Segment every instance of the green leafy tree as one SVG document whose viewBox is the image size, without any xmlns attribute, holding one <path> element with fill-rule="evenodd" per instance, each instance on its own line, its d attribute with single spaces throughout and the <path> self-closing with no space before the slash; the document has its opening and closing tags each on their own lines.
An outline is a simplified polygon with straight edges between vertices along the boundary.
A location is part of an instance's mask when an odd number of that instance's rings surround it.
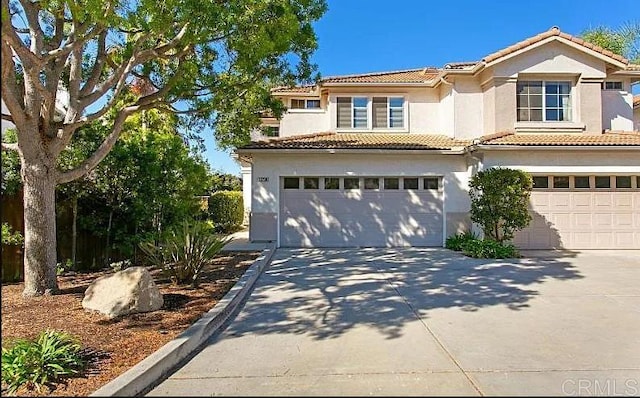
<svg viewBox="0 0 640 398">
<path fill-rule="evenodd" d="M 623 56 L 628 59 L 633 63 L 640 63 L 640 22 L 628 22 L 615 29 L 604 26 L 599 26 L 585 30 L 581 35 L 584 40 L 609 50 L 615 53 Z"/>
<path fill-rule="evenodd" d="M 471 220 L 481 226 L 486 238 L 501 242 L 511 240 L 515 232 L 527 226 L 531 220 L 528 207 L 532 185 L 532 178 L 527 172 L 505 168 L 492 168 L 477 173 L 470 181 L 471 213 Z"/>
<path fill-rule="evenodd" d="M 84 176 L 104 159 L 118 140 L 127 119 L 137 112 L 155 108 L 183 115 L 183 121 L 194 129 L 213 124 L 220 145 L 229 146 L 248 141 L 250 129 L 259 125 L 259 111 L 266 109 L 280 115 L 284 106 L 270 96 L 269 89 L 273 84 L 291 84 L 311 81 L 316 70 L 309 60 L 317 45 L 312 23 L 321 17 L 326 8 L 325 0 L 272 0 L 266 1 L 166 0 L 161 2 L 127 1 L 30 1 L 2 0 L 2 98 L 10 112 L 1 116 L 17 126 L 17 143 L 2 143 L 4 149 L 19 152 L 22 166 L 25 212 L 25 296 L 34 296 L 57 291 L 56 269 L 55 186 Z M 62 171 L 57 167 L 58 159 L 79 128 L 98 120 L 107 122 L 108 135 L 97 145 L 97 149 L 73 169 Z M 136 78 L 146 87 L 123 100 L 123 89 Z M 115 115 L 109 122 L 102 118 L 111 110 Z"/>
<path fill-rule="evenodd" d="M 242 180 L 239 176 L 227 173 L 224 173 L 220 171 L 217 171 L 211 174 L 211 183 L 210 190 L 211 192 L 226 191 L 242 191 Z"/>
<path fill-rule="evenodd" d="M 20 165 L 20 160 L 17 152 L 2 149 L 2 162 L 1 191 L 3 195 L 12 195 L 18 192 L 21 186 Z M 8 129 L 2 133 L 2 142 L 5 143 L 12 144 L 17 142 L 17 137 L 15 129 Z"/>
</svg>

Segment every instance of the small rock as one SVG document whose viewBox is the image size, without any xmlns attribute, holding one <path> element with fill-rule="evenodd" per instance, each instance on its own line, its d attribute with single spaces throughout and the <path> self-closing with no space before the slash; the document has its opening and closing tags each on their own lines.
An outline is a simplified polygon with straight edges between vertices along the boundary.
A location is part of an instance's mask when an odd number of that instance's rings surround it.
<svg viewBox="0 0 640 398">
<path fill-rule="evenodd" d="M 86 290 L 82 305 L 86 310 L 95 311 L 112 318 L 133 313 L 156 311 L 163 306 L 163 297 L 154 282 L 149 272 L 143 267 L 131 267 L 119 272 L 96 279 Z"/>
</svg>

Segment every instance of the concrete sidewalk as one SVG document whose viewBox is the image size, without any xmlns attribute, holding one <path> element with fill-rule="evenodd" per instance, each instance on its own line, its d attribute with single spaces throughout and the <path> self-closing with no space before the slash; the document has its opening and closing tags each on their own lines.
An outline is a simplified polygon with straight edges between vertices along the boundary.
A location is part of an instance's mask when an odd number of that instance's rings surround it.
<svg viewBox="0 0 640 398">
<path fill-rule="evenodd" d="M 231 234 L 232 241 L 227 244 L 222 250 L 229 251 L 259 251 L 263 250 L 269 246 L 269 242 L 249 242 L 249 230 L 243 230 Z"/>
<path fill-rule="evenodd" d="M 478 395 L 640 395 L 640 252 L 594 252 L 548 256 L 512 261 L 472 260 L 443 249 L 367 249 L 291 250 L 279 249 L 242 311 L 221 335 L 213 338 L 201 352 L 148 395 L 152 396 L 183 395 Z"/>
</svg>

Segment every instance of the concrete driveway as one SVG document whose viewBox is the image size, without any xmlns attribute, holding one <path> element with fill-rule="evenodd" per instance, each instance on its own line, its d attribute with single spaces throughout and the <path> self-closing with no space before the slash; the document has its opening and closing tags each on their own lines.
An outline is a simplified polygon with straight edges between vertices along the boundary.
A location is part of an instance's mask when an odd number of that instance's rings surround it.
<svg viewBox="0 0 640 398">
<path fill-rule="evenodd" d="M 149 394 L 154 396 L 167 395 L 640 395 L 640 251 L 600 251 L 559 254 L 529 251 L 521 260 L 473 260 L 443 249 L 279 249 L 242 310 L 224 332 L 212 339 L 198 355 Z"/>
</svg>

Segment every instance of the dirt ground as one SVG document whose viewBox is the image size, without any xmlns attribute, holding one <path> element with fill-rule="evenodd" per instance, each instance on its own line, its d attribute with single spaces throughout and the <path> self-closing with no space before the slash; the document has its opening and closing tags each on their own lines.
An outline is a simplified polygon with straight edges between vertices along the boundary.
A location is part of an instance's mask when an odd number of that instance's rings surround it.
<svg viewBox="0 0 640 398">
<path fill-rule="evenodd" d="M 63 330 L 77 336 L 90 355 L 89 365 L 83 376 L 67 379 L 66 384 L 57 384 L 52 389 L 40 391 L 19 390 L 18 395 L 86 396 L 124 372 L 174 338 L 215 305 L 231 288 L 258 256 L 260 252 L 227 252 L 220 255 L 204 270 L 198 288 L 175 286 L 156 269 L 151 272 L 164 298 L 163 309 L 151 313 L 130 315 L 121 319 L 109 320 L 99 314 L 86 312 L 81 305 L 84 292 L 93 280 L 112 271 L 69 274 L 58 277 L 60 294 L 52 296 L 35 298 L 26 300 L 22 298 L 23 283 L 3 284 L 1 294 L 1 329 L 3 346 L 13 338 L 33 338 L 45 329 Z"/>
</svg>

